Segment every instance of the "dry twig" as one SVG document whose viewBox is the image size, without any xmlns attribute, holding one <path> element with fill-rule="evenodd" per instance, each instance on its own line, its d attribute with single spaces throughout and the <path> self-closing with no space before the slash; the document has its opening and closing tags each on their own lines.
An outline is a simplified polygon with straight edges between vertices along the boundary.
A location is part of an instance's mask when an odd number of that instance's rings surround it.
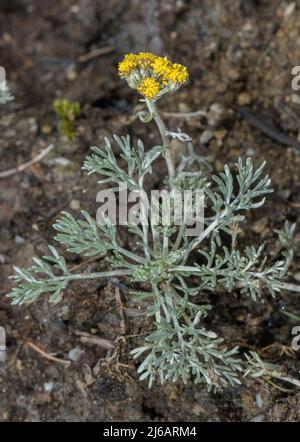
<svg viewBox="0 0 300 442">
<path fill-rule="evenodd" d="M 112 52 L 116 49 L 112 46 L 105 46 L 107 47 L 99 48 L 98 48 L 82 55 L 78 58 L 78 61 L 79 63 L 83 63 L 99 56 L 101 56 Z"/>
<path fill-rule="evenodd" d="M 93 344 L 98 345 L 103 348 L 110 350 L 114 349 L 115 347 L 113 342 L 107 339 L 84 332 L 79 330 L 75 330 L 74 333 L 75 335 L 80 336 L 80 338 L 81 342 Z"/>
<path fill-rule="evenodd" d="M 70 361 L 62 359 L 55 357 L 53 353 L 48 353 L 32 342 L 30 341 L 26 341 L 26 345 L 31 348 L 38 353 L 43 357 L 46 359 L 51 361 L 60 363 L 64 365 L 68 366 L 72 363 Z"/>
<path fill-rule="evenodd" d="M 0 178 L 5 178 L 12 175 L 23 171 L 30 167 L 34 164 L 42 160 L 54 147 L 55 146 L 51 144 L 46 148 L 39 153 L 36 157 L 31 160 L 27 162 L 22 164 L 15 168 L 0 172 Z"/>
</svg>

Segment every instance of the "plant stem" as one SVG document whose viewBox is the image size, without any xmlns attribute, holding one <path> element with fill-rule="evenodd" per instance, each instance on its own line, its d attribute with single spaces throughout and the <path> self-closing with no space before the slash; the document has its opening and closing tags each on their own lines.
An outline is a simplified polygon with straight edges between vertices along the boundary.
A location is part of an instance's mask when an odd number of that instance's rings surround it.
<svg viewBox="0 0 300 442">
<path fill-rule="evenodd" d="M 175 177 L 175 168 L 172 157 L 170 151 L 170 140 L 168 136 L 168 132 L 165 124 L 159 114 L 155 105 L 152 101 L 145 99 L 146 103 L 148 107 L 150 113 L 153 117 L 156 123 L 162 139 L 162 143 L 164 150 L 164 155 L 168 170 L 169 177 L 171 178 Z"/>
<path fill-rule="evenodd" d="M 276 287 L 280 289 L 285 290 L 297 292 L 300 292 L 300 285 L 285 283 L 281 283 L 283 284 L 275 284 L 274 287 Z"/>
<path fill-rule="evenodd" d="M 152 283 L 152 287 L 154 294 L 154 298 L 156 302 L 159 302 L 159 297 L 160 299 L 159 293 L 159 289 L 157 285 L 158 284 Z M 160 309 L 156 311 L 155 316 L 156 322 L 159 323 L 161 322 L 161 314 Z"/>
<path fill-rule="evenodd" d="M 128 275 L 132 275 L 132 270 L 115 270 L 117 271 L 98 272 L 92 273 L 70 274 L 66 276 L 57 277 L 56 279 L 66 280 L 73 281 L 71 280 L 91 279 L 95 279 L 105 277 L 123 276 Z"/>
<path fill-rule="evenodd" d="M 114 249 L 118 251 L 120 253 L 124 255 L 133 260 L 142 264 L 145 263 L 145 259 L 143 257 L 136 255 L 136 254 L 129 251 L 121 247 L 116 244 L 114 244 Z"/>
<path fill-rule="evenodd" d="M 139 181 L 139 186 L 142 192 L 142 203 L 141 207 L 142 213 L 142 219 L 143 239 L 143 247 L 146 260 L 150 261 L 151 259 L 148 243 L 148 229 L 149 231 L 148 222 L 148 201 L 143 186 L 143 176 Z"/>
</svg>

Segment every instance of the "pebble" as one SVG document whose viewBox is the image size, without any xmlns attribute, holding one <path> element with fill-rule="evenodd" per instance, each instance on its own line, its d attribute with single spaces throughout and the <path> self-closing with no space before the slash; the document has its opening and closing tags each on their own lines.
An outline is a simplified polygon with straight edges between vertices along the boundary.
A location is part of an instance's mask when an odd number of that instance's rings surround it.
<svg viewBox="0 0 300 442">
<path fill-rule="evenodd" d="M 83 351 L 80 347 L 76 347 L 72 349 L 71 349 L 68 354 L 68 358 L 72 361 L 76 362 L 80 357 L 83 352 Z"/>
<path fill-rule="evenodd" d="M 63 167 L 65 167 L 71 164 L 71 161 L 69 159 L 62 157 L 57 157 L 52 160 L 51 159 L 51 164 L 54 164 L 59 165 Z"/>
<path fill-rule="evenodd" d="M 239 79 L 240 75 L 240 74 L 239 70 L 230 67 L 227 72 L 227 74 L 228 78 L 235 81 Z"/>
<path fill-rule="evenodd" d="M 295 11 L 296 7 L 296 2 L 292 2 L 288 4 L 288 5 L 284 11 L 284 17 L 286 18 L 288 17 Z"/>
<path fill-rule="evenodd" d="M 74 14 L 78 14 L 80 11 L 80 7 L 77 5 L 72 5 L 70 8 L 70 12 Z"/>
<path fill-rule="evenodd" d="M 243 92 L 239 94 L 238 99 L 238 104 L 241 106 L 245 106 L 251 104 L 252 100 L 250 94 L 246 92 Z"/>
<path fill-rule="evenodd" d="M 263 401 L 260 393 L 257 393 L 256 396 L 256 403 L 257 407 L 262 408 L 263 404 Z"/>
<path fill-rule="evenodd" d="M 90 331 L 91 334 L 97 334 L 98 330 L 99 329 L 93 328 L 91 328 Z"/>
<path fill-rule="evenodd" d="M 14 239 L 15 239 L 15 243 L 18 245 L 24 244 L 25 243 L 25 239 L 22 237 L 18 235 L 16 235 Z"/>
<path fill-rule="evenodd" d="M 249 156 L 254 156 L 255 154 L 255 150 L 252 148 L 248 148 L 246 152 L 246 155 Z"/>
<path fill-rule="evenodd" d="M 36 134 L 38 129 L 37 119 L 36 121 L 36 119 L 32 117 L 33 118 L 29 118 L 28 121 L 29 125 L 29 129 L 32 134 Z"/>
<path fill-rule="evenodd" d="M 72 199 L 70 203 L 70 208 L 73 210 L 79 210 L 80 206 L 80 201 L 76 200 L 77 199 Z"/>
<path fill-rule="evenodd" d="M 54 384 L 53 382 L 45 382 L 44 385 L 44 390 L 47 392 L 51 392 L 53 390 Z"/>
<path fill-rule="evenodd" d="M 209 141 L 213 138 L 213 134 L 210 130 L 206 130 L 201 134 L 200 138 L 200 142 L 205 145 L 205 144 L 209 143 Z"/>
<path fill-rule="evenodd" d="M 78 75 L 76 69 L 74 65 L 70 65 L 67 70 L 66 73 L 67 79 L 70 81 L 74 81 L 77 77 Z"/>
<path fill-rule="evenodd" d="M 223 107 L 220 103 L 213 103 L 210 107 L 207 116 L 207 121 L 209 126 L 216 127 L 222 120 L 223 122 L 226 113 L 224 108 Z"/>
<path fill-rule="evenodd" d="M 204 408 L 199 405 L 201 404 L 196 403 L 192 405 L 192 414 L 197 415 L 195 416 L 199 416 L 204 413 L 205 413 L 205 412 Z"/>
<path fill-rule="evenodd" d="M 42 133 L 46 135 L 49 134 L 51 134 L 53 129 L 50 125 L 45 125 L 47 124 L 43 125 L 42 124 L 41 131 Z"/>
<path fill-rule="evenodd" d="M 216 159 L 215 162 L 215 167 L 217 172 L 219 172 L 224 171 L 224 164 L 218 159 Z"/>
<path fill-rule="evenodd" d="M 228 133 L 227 129 L 222 129 L 215 131 L 213 135 L 214 135 L 215 138 L 219 141 L 223 141 L 227 134 Z"/>
<path fill-rule="evenodd" d="M 283 189 L 278 192 L 278 193 L 283 199 L 287 200 L 290 196 L 291 194 L 291 190 L 289 189 Z"/>
<path fill-rule="evenodd" d="M 252 224 L 251 229 L 254 232 L 260 234 L 265 230 L 268 225 L 269 221 L 268 217 L 263 217 L 265 218 L 262 218 Z"/>
</svg>

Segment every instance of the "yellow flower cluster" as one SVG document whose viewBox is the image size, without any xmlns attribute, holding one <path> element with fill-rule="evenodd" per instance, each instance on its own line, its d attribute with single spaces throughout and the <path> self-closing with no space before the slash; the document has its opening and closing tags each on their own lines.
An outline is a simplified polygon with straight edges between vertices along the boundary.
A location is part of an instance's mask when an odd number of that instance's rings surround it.
<svg viewBox="0 0 300 442">
<path fill-rule="evenodd" d="M 154 54 L 146 52 L 140 52 L 140 53 L 136 55 L 137 62 L 140 69 L 151 69 L 151 68 L 156 57 Z"/>
<path fill-rule="evenodd" d="M 163 84 L 166 85 L 171 82 L 175 85 L 181 84 L 187 81 L 189 76 L 188 72 L 186 67 L 180 64 L 173 63 L 166 57 L 156 57 L 156 58 L 153 64 L 153 69 L 154 73 L 161 77 Z"/>
<path fill-rule="evenodd" d="M 123 61 L 119 63 L 119 76 L 120 74 L 121 78 L 125 78 L 126 77 L 136 69 L 138 68 L 138 64 L 136 59 L 136 55 L 134 54 L 126 54 Z"/>
<path fill-rule="evenodd" d="M 181 84 L 187 81 L 189 75 L 186 67 L 180 64 L 174 63 L 173 63 L 171 68 L 170 69 L 166 71 L 165 78 L 166 80 L 170 81 L 176 85 L 177 84 Z"/>
<path fill-rule="evenodd" d="M 141 52 L 138 54 L 126 54 L 122 62 L 120 62 L 118 67 L 120 76 L 124 78 L 131 74 L 134 71 L 140 69 L 149 69 L 151 68 L 156 57 L 153 53 Z"/>
<path fill-rule="evenodd" d="M 136 87 L 140 93 L 150 100 L 154 100 L 162 90 L 167 91 L 175 89 L 188 80 L 189 75 L 186 67 L 177 63 L 173 63 L 166 57 L 161 57 L 151 53 L 145 52 L 141 52 L 137 54 L 126 54 L 122 62 L 120 62 L 118 67 L 121 78 L 126 78 L 131 86 L 134 87 L 132 81 L 130 82 L 132 75 L 135 79 Z"/>
<path fill-rule="evenodd" d="M 138 86 L 138 91 L 149 100 L 152 100 L 156 98 L 161 89 L 161 85 L 160 84 L 155 78 L 151 77 L 146 77 L 141 83 L 139 87 Z"/>
</svg>

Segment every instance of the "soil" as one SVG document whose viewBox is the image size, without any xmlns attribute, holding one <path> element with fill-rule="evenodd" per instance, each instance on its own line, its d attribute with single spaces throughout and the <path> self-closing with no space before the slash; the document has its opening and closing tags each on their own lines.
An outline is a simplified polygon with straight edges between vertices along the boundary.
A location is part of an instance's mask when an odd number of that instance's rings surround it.
<svg viewBox="0 0 300 442">
<path fill-rule="evenodd" d="M 81 208 L 96 213 L 97 181 L 80 170 L 91 145 L 101 145 L 104 134 L 133 134 L 151 145 L 159 140 L 155 128 L 130 118 L 138 101 L 137 95 L 118 78 L 116 64 L 127 51 L 150 51 L 170 55 L 172 59 L 188 66 L 191 78 L 188 85 L 161 101 L 161 108 L 168 112 L 204 110 L 208 115 L 186 120 L 167 119 L 168 125 L 176 130 L 178 126 L 191 135 L 198 152 L 212 157 L 212 165 L 218 172 L 226 162 L 232 166 L 238 157 L 253 156 L 256 165 L 265 160 L 275 190 L 264 207 L 250 214 L 240 242 L 259 244 L 265 240 L 271 260 L 277 257 L 278 244 L 273 230 L 281 227 L 285 220 L 298 221 L 300 204 L 300 155 L 291 148 L 267 137 L 244 118 L 238 110 L 243 105 L 259 110 L 265 123 L 271 120 L 281 132 L 300 142 L 299 96 L 291 88 L 291 69 L 300 60 L 300 2 L 276 0 L 109 0 L 48 1 L 26 0 L 0 0 L 0 37 L 1 65 L 5 67 L 15 100 L 0 109 L 1 170 L 12 168 L 29 160 L 52 142 L 55 147 L 49 155 L 31 168 L 0 181 L 0 325 L 5 326 L 7 335 L 7 360 L 0 368 L 0 421 L 296 421 L 300 419 L 300 392 L 290 385 L 246 380 L 243 386 L 229 389 L 220 394 L 207 393 L 205 387 L 179 383 L 151 388 L 137 379 L 136 368 L 128 353 L 140 340 L 126 336 L 144 333 L 143 318 L 136 316 L 126 293 L 128 280 L 124 279 L 119 287 L 123 295 L 124 309 L 117 303 L 115 282 L 108 280 L 77 283 L 68 288 L 61 303 L 49 306 L 46 297 L 31 306 L 12 306 L 5 295 L 11 288 L 12 265 L 29 266 L 33 255 L 44 255 L 53 239 L 53 223 L 61 210 L 68 210 L 75 215 Z M 256 303 L 242 296 L 214 295 L 214 310 L 210 317 L 211 327 L 232 343 L 238 341 L 243 349 L 253 348 L 268 360 L 278 363 L 292 376 L 299 377 L 299 353 L 287 354 L 281 351 L 291 346 L 291 330 L 296 323 L 281 313 L 281 309 L 300 314 L 298 293 L 283 292 L 275 301 L 268 296 Z M 75 141 L 68 144 L 60 131 L 52 102 L 58 97 L 78 100 L 82 107 Z M 85 272 L 108 268 L 104 260 L 87 262 L 63 251 L 70 266 L 78 266 Z M 70 350 L 79 347 L 82 351 L 80 357 L 68 365 L 48 360 L 29 346 L 28 341 L 61 359 L 68 360 Z M 103 338 L 115 344 L 115 351 L 82 341 L 77 330 Z M 295 259 L 287 279 L 294 284 L 300 281 L 299 233 L 295 241 Z M 99 48 L 110 47 L 106 53 L 82 61 L 81 56 Z M 162 166 L 154 181 L 162 180 L 165 172 Z M 123 237 L 124 245 L 131 248 L 130 239 Z"/>
</svg>

